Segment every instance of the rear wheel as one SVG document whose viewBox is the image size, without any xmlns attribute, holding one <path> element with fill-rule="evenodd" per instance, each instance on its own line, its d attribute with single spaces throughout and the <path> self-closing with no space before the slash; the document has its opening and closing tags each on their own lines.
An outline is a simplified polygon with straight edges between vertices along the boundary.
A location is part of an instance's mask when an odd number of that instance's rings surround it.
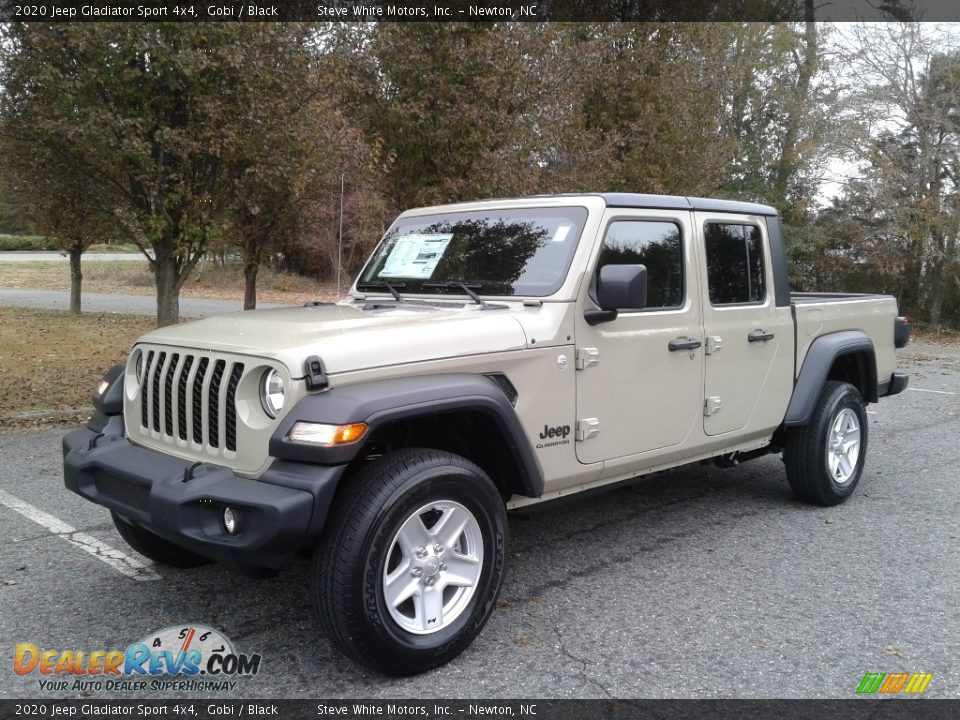
<svg viewBox="0 0 960 720">
<path fill-rule="evenodd" d="M 190 568 L 209 563 L 209 560 L 166 540 L 143 528 L 128 521 L 116 513 L 111 511 L 113 521 L 118 532 L 128 545 L 140 554 L 161 565 L 179 568 Z"/>
<path fill-rule="evenodd" d="M 505 507 L 496 486 L 480 468 L 465 459 L 449 453 L 424 449 L 403 449 L 390 454 L 361 471 L 349 484 L 331 512 L 331 522 L 314 562 L 313 591 L 318 614 L 330 640 L 358 662 L 386 674 L 401 676 L 420 673 L 445 663 L 460 654 L 478 634 L 492 612 L 504 573 L 507 533 Z"/>
<path fill-rule="evenodd" d="M 787 434 L 784 454 L 788 479 L 792 489 L 799 499 L 819 505 L 828 506 L 839 504 L 852 494 L 861 476 L 866 456 L 868 433 L 866 409 L 859 391 L 849 383 L 828 381 L 824 386 L 809 423 L 804 426 L 791 428 Z"/>
</svg>

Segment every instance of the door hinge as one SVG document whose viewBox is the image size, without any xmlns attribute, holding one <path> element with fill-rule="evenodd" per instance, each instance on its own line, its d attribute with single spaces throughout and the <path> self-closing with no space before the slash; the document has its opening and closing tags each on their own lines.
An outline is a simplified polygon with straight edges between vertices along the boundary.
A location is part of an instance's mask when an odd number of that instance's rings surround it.
<svg viewBox="0 0 960 720">
<path fill-rule="evenodd" d="M 706 355 L 710 355 L 721 351 L 723 347 L 722 341 L 722 337 L 718 336 L 707 336 L 704 349 Z"/>
<path fill-rule="evenodd" d="M 579 348 L 576 353 L 576 369 L 580 370 L 599 365 L 599 352 L 597 348 L 588 348 Z"/>
<path fill-rule="evenodd" d="M 584 441 L 596 437 L 599 433 L 599 420 L 596 418 L 585 418 L 577 421 L 576 426 L 575 437 L 576 441 Z"/>
<path fill-rule="evenodd" d="M 706 398 L 704 405 L 704 416 L 710 417 L 720 411 L 721 407 L 721 398 L 718 396 L 713 396 Z"/>
</svg>

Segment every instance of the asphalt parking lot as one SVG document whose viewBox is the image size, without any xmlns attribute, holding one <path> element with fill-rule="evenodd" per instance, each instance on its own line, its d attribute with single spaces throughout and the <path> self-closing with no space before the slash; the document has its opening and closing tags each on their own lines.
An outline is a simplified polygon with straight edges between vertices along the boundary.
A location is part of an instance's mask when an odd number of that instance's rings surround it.
<svg viewBox="0 0 960 720">
<path fill-rule="evenodd" d="M 912 374 L 910 391 L 871 407 L 868 462 L 856 495 L 842 507 L 824 509 L 792 501 L 780 459 L 772 456 L 731 469 L 697 466 L 655 476 L 638 484 L 512 515 L 509 572 L 498 610 L 473 646 L 452 664 L 418 677 L 396 681 L 373 675 L 338 656 L 315 623 L 307 589 L 308 561 L 304 557 L 275 579 L 251 581 L 214 565 L 186 571 L 109 564 L 81 545 L 94 541 L 131 554 L 113 528 L 107 512 L 65 491 L 61 481 L 60 429 L 10 431 L 0 439 L 0 565 L 0 697 L 72 697 L 76 692 L 41 693 L 36 674 L 22 678 L 10 671 L 14 645 L 28 641 L 46 649 L 120 649 L 162 627 L 194 621 L 221 629 L 242 652 L 263 654 L 262 672 L 239 683 L 232 697 L 510 698 L 681 697 L 851 697 L 865 672 L 932 672 L 928 697 L 960 697 L 960 443 L 960 358 L 956 351 L 910 347 L 900 362 Z M 38 523 L 11 508 L 18 501 L 48 514 Z"/>
</svg>

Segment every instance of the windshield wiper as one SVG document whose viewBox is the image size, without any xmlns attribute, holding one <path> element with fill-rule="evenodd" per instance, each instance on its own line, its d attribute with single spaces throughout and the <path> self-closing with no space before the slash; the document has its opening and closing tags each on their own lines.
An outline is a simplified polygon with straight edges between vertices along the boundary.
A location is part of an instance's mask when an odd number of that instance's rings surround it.
<svg viewBox="0 0 960 720">
<path fill-rule="evenodd" d="M 460 289 L 474 301 L 478 304 L 485 310 L 489 309 L 489 305 L 475 292 L 473 288 L 479 289 L 483 286 L 479 284 L 469 285 L 461 281 L 447 281 L 443 282 L 422 283 L 421 287 L 426 288 L 449 289 Z"/>
<path fill-rule="evenodd" d="M 405 302 L 405 300 L 398 291 L 397 288 L 404 288 L 407 286 L 403 283 L 392 284 L 382 280 L 378 281 L 370 282 L 362 282 L 357 284 L 357 289 L 373 289 L 386 288 L 397 302 Z"/>
</svg>

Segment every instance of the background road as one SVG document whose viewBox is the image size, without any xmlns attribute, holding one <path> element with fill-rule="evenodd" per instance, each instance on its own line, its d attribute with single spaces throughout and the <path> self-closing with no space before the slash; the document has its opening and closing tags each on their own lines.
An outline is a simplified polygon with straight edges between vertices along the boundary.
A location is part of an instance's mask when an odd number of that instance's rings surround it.
<svg viewBox="0 0 960 720">
<path fill-rule="evenodd" d="M 187 571 L 154 568 L 161 579 L 138 581 L 0 504 L 0 650 L 8 668 L 15 643 L 32 642 L 49 649 L 120 649 L 160 627 L 194 621 L 223 629 L 242 652 L 263 654 L 263 671 L 240 684 L 235 695 L 254 697 L 851 697 L 865 672 L 934 672 L 927 696 L 960 697 L 960 615 L 957 611 L 960 568 L 960 448 L 960 358 L 925 347 L 925 354 L 900 357 L 912 375 L 910 391 L 870 407 L 870 443 L 866 469 L 855 496 L 843 506 L 827 509 L 802 505 L 792 500 L 779 458 L 773 456 L 728 470 L 701 465 L 659 475 L 634 485 L 511 516 L 510 565 L 499 608 L 472 648 L 451 664 L 414 679 L 394 680 L 374 676 L 335 653 L 314 620 L 307 589 L 308 561 L 302 558 L 276 579 L 252 582 L 214 565 Z M 126 551 L 105 510 L 66 492 L 62 487 L 58 429 L 0 434 L 0 488 L 98 540 Z M 36 677 L 23 678 L 0 672 L 0 696 L 38 696 Z"/>
<path fill-rule="evenodd" d="M 62 262 L 67 263 L 69 259 L 68 255 L 59 252 L 39 251 L 1 251 L 0 256 L 0 262 Z M 142 253 L 84 253 L 82 257 L 82 263 L 93 262 L 147 262 Z"/>
</svg>

